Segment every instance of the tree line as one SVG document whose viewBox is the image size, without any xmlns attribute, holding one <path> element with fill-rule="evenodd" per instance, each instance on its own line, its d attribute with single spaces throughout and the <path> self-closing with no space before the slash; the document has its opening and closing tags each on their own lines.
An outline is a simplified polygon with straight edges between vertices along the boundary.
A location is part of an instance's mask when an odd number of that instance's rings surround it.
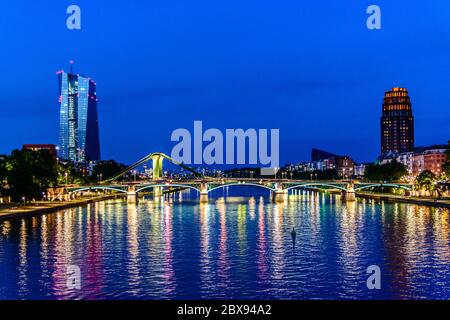
<svg viewBox="0 0 450 320">
<path fill-rule="evenodd" d="M 96 164 L 90 173 L 86 167 L 81 167 L 69 161 L 58 161 L 52 156 L 48 150 L 42 150 L 34 151 L 26 149 L 12 151 L 10 155 L 0 155 L 0 197 L 11 197 L 13 202 L 28 202 L 32 200 L 38 200 L 43 198 L 48 188 L 69 184 L 86 184 L 110 178 L 125 168 L 125 165 L 120 164 L 113 160 L 101 161 Z"/>
</svg>

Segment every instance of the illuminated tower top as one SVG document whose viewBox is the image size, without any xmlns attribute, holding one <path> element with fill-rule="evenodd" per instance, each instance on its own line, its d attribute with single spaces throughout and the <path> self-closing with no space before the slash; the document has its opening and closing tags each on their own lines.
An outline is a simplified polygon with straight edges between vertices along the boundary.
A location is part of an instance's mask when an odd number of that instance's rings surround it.
<svg viewBox="0 0 450 320">
<path fill-rule="evenodd" d="M 403 152 L 411 150 L 414 148 L 414 122 L 411 103 L 407 89 L 398 87 L 395 87 L 391 90 L 386 92 L 384 98 L 382 109 L 381 124 L 381 153 L 384 154 L 389 151 L 396 152 Z"/>
</svg>

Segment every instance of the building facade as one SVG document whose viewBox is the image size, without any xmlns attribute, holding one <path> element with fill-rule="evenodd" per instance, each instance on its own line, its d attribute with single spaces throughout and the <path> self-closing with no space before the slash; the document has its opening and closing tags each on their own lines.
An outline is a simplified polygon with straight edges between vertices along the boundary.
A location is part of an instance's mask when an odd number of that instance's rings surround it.
<svg viewBox="0 0 450 320">
<path fill-rule="evenodd" d="M 353 160 L 348 156 L 337 156 L 339 157 L 335 157 L 335 167 L 338 173 L 338 176 L 344 178 L 344 179 L 351 178 L 354 174 L 354 166 L 355 164 Z"/>
<path fill-rule="evenodd" d="M 436 175 L 439 175 L 443 173 L 443 167 L 445 164 L 447 159 L 447 155 L 445 154 L 446 150 L 446 146 L 435 146 L 424 149 L 419 152 L 414 156 L 413 175 L 416 176 L 425 170 L 430 171 Z"/>
<path fill-rule="evenodd" d="M 30 150 L 34 151 L 47 150 L 54 159 L 58 158 L 57 157 L 57 152 L 56 145 L 52 144 L 24 144 L 23 147 L 23 149 Z"/>
<path fill-rule="evenodd" d="M 355 164 L 354 167 L 354 176 L 361 177 L 363 177 L 365 174 L 365 170 L 368 165 L 369 164 L 361 163 L 359 164 Z"/>
<path fill-rule="evenodd" d="M 381 155 L 385 154 L 388 152 L 402 152 L 411 151 L 414 147 L 414 121 L 410 98 L 406 89 L 397 87 L 385 93 L 382 109 L 381 124 Z"/>
<path fill-rule="evenodd" d="M 311 161 L 302 163 L 294 164 L 286 166 L 286 170 L 293 172 L 297 172 L 301 173 L 319 171 L 336 170 L 339 178 L 350 178 L 355 175 L 355 163 L 351 157 L 347 156 L 342 156 L 338 155 L 325 151 L 317 149 L 312 149 L 311 156 Z M 364 172 L 365 166 L 359 168 Z"/>
<path fill-rule="evenodd" d="M 413 171 L 414 167 L 415 152 L 411 151 L 412 152 L 407 152 L 401 153 L 397 155 L 396 160 L 400 163 L 404 164 L 409 174 L 412 175 L 414 170 Z"/>
<path fill-rule="evenodd" d="M 58 154 L 59 158 L 76 162 L 87 162 L 100 160 L 100 148 L 97 106 L 96 85 L 94 81 L 89 78 L 76 74 L 59 71 L 58 74 L 59 88 L 60 116 L 59 139 L 59 150 Z"/>
<path fill-rule="evenodd" d="M 416 147 L 413 151 L 400 153 L 388 152 L 380 159 L 380 163 L 383 164 L 388 163 L 394 160 L 405 165 L 411 178 L 414 178 L 422 172 L 426 170 L 433 172 L 435 175 L 439 175 L 443 173 L 443 166 L 445 165 L 447 158 L 446 151 L 447 145 L 432 145 L 434 146 L 420 147 Z"/>
</svg>

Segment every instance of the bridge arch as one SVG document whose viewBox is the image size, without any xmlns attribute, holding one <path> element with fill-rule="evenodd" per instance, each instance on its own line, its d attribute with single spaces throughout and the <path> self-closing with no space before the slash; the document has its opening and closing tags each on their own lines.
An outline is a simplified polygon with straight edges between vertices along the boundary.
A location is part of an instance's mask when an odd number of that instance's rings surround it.
<svg viewBox="0 0 450 320">
<path fill-rule="evenodd" d="M 252 186 L 267 189 L 271 191 L 276 191 L 276 189 L 269 187 L 265 185 L 253 183 L 232 183 L 228 184 L 222 184 L 209 189 L 208 188 L 208 193 L 215 190 L 226 187 L 231 186 Z"/>
<path fill-rule="evenodd" d="M 343 191 L 347 191 L 347 189 L 345 187 L 338 185 L 329 184 L 325 183 L 307 183 L 305 184 L 301 184 L 290 186 L 284 189 L 285 190 L 289 190 L 291 189 L 305 187 L 305 188 L 310 187 L 328 187 L 342 190 Z"/>
<path fill-rule="evenodd" d="M 127 193 L 127 190 L 122 189 L 118 188 L 101 186 L 94 186 L 90 187 L 85 187 L 78 189 L 71 190 L 67 193 L 70 193 L 68 194 L 81 192 L 85 191 L 100 190 L 107 190 L 116 191 L 120 192 Z"/>
<path fill-rule="evenodd" d="M 182 163 L 177 162 L 169 156 L 163 153 L 159 152 L 152 152 L 136 162 L 124 169 L 116 175 L 104 181 L 103 183 L 110 183 L 116 180 L 143 164 L 151 160 L 153 163 L 153 176 L 157 175 L 156 179 L 161 177 L 159 176 L 162 175 L 162 167 L 163 159 L 167 160 L 173 164 L 186 170 L 192 173 L 197 177 L 204 177 L 200 173 Z"/>
<path fill-rule="evenodd" d="M 403 185 L 397 184 L 372 184 L 363 186 L 357 187 L 355 187 L 355 191 L 364 190 L 362 189 L 367 189 L 375 187 L 391 187 L 398 188 L 409 191 L 412 191 L 412 186 Z"/>
<path fill-rule="evenodd" d="M 153 185 L 148 185 L 135 190 L 136 194 L 137 193 L 146 189 L 157 187 L 176 187 L 189 188 L 196 191 L 201 192 L 201 190 L 195 187 L 190 185 L 174 184 L 151 184 Z"/>
</svg>

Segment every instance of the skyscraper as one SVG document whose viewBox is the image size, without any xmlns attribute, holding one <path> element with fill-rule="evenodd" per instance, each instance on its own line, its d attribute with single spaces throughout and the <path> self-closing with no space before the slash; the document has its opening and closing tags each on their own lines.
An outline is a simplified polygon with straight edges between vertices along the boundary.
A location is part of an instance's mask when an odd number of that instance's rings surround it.
<svg viewBox="0 0 450 320">
<path fill-rule="evenodd" d="M 381 124 L 381 154 L 384 154 L 390 151 L 395 152 L 403 152 L 411 150 L 414 148 L 414 121 L 411 104 L 408 92 L 405 88 L 400 88 L 396 87 L 385 93 L 382 109 Z"/>
<path fill-rule="evenodd" d="M 80 162 L 96 161 L 100 159 L 100 151 L 98 121 L 97 106 L 96 85 L 94 81 L 89 78 L 72 73 L 74 72 L 67 73 L 63 71 L 58 72 L 60 112 L 59 145 L 59 149 L 58 156 L 63 159 Z"/>
</svg>

